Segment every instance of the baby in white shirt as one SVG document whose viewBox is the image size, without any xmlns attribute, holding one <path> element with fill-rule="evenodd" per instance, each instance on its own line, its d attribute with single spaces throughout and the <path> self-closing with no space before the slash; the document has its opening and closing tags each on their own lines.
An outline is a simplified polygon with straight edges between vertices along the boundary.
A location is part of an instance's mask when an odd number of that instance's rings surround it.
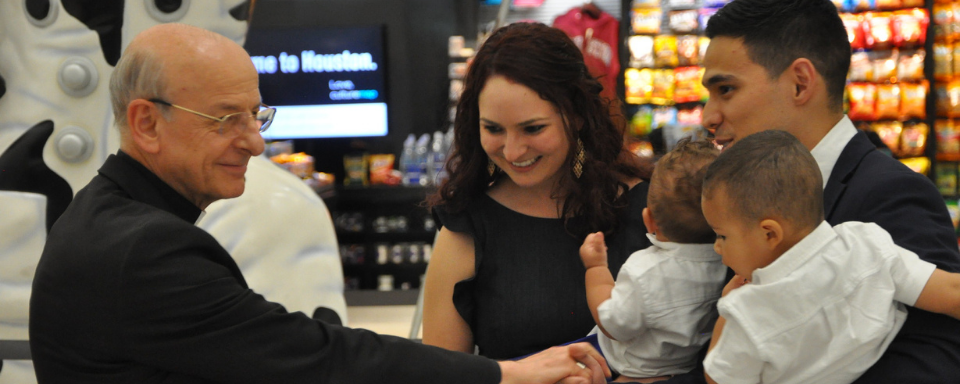
<svg viewBox="0 0 960 384">
<path fill-rule="evenodd" d="M 632 254 L 621 267 L 615 282 L 607 266 L 607 256 L 602 233 L 594 233 L 587 237 L 580 251 L 586 270 L 585 280 L 588 305 L 597 324 L 597 343 L 612 370 L 621 374 L 617 381 L 655 382 L 696 368 L 698 353 L 709 340 L 717 315 L 716 304 L 726 279 L 727 269 L 713 249 L 714 234 L 703 216 L 701 209 L 701 185 L 706 168 L 720 153 L 711 142 L 683 140 L 673 150 L 658 161 L 650 182 L 647 207 L 642 214 L 652 246 Z"/>
</svg>

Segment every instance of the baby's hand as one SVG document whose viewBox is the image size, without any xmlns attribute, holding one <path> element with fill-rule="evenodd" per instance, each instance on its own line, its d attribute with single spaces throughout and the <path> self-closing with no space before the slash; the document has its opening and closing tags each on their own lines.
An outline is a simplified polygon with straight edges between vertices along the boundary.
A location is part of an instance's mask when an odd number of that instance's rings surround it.
<svg viewBox="0 0 960 384">
<path fill-rule="evenodd" d="M 730 292 L 750 282 L 744 278 L 739 275 L 735 275 L 728 283 L 724 288 L 722 292 L 722 296 L 726 296 Z"/>
<path fill-rule="evenodd" d="M 604 242 L 604 236 L 602 232 L 598 232 L 588 235 L 580 249 L 580 255 L 586 269 L 598 266 L 607 266 L 607 248 Z"/>
</svg>

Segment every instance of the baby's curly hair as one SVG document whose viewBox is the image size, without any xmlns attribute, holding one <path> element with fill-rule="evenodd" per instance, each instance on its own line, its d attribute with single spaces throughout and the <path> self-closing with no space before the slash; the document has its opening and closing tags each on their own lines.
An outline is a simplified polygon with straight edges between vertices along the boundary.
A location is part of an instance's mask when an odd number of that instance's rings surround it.
<svg viewBox="0 0 960 384">
<path fill-rule="evenodd" d="M 712 243 L 716 235 L 704 217 L 701 207 L 701 195 L 703 179 L 707 168 L 719 155 L 719 151 L 712 142 L 704 140 L 693 140 L 686 138 L 679 141 L 675 148 L 660 159 L 656 164 L 651 181 L 648 197 L 648 206 L 660 232 L 672 242 L 692 244 Z"/>
</svg>

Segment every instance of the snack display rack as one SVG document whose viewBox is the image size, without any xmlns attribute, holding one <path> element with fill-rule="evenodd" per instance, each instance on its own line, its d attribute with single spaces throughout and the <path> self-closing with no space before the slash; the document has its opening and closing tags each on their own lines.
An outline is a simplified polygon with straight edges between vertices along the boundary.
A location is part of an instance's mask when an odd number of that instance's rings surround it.
<svg viewBox="0 0 960 384">
<path fill-rule="evenodd" d="M 936 142 L 935 151 L 936 166 L 935 171 L 936 184 L 944 196 L 956 227 L 960 217 L 957 199 L 960 194 L 958 187 L 958 162 L 960 162 L 960 1 L 944 0 L 936 0 L 932 6 L 931 19 L 931 26 L 933 61 L 933 94 L 935 101 L 935 119 L 933 124 Z"/>
<path fill-rule="evenodd" d="M 933 163 L 928 147 L 930 136 L 929 68 L 927 67 L 929 11 L 921 0 L 888 0 L 852 1 L 835 1 L 845 25 L 853 51 L 845 98 L 847 114 L 859 128 L 876 134 L 878 147 L 895 157 L 912 169 L 929 176 Z"/>
<path fill-rule="evenodd" d="M 700 124 L 703 104 L 708 96 L 700 81 L 703 71 L 699 64 L 709 41 L 702 33 L 709 17 L 728 0 L 634 0 L 624 2 L 622 19 L 629 23 L 623 45 L 628 52 L 624 73 L 624 99 L 627 104 L 627 115 L 630 120 L 629 133 L 637 140 L 632 144 L 634 151 L 643 156 L 654 156 L 654 146 L 657 146 L 657 154 L 670 149 L 681 137 L 706 135 Z M 655 130 L 660 132 L 662 140 L 649 137 Z"/>
</svg>

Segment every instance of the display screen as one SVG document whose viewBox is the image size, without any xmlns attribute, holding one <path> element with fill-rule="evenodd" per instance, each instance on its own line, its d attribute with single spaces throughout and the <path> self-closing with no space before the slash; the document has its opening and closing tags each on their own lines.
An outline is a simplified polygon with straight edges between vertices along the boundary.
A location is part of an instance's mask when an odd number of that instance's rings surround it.
<svg viewBox="0 0 960 384">
<path fill-rule="evenodd" d="M 315 138 L 385 136 L 388 131 L 388 115 L 386 87 L 386 64 L 384 54 L 384 26 L 328 28 L 262 29 L 250 30 L 246 39 L 245 47 L 258 71 L 261 96 L 264 103 L 277 108 L 275 120 L 263 137 L 269 140 Z"/>
</svg>

